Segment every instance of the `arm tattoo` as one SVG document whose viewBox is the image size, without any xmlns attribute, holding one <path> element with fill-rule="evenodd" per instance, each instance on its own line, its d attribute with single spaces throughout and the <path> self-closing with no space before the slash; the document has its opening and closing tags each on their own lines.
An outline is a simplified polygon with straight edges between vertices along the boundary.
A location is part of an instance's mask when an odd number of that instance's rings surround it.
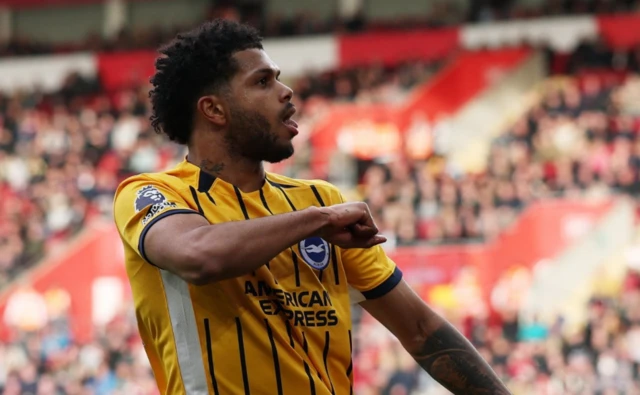
<svg viewBox="0 0 640 395">
<path fill-rule="evenodd" d="M 412 355 L 419 365 L 435 379 L 454 394 L 477 395 L 506 395 L 511 394 L 489 366 L 471 344 L 450 324 L 445 323 L 429 335 L 419 349 Z"/>
<path fill-rule="evenodd" d="M 224 170 L 225 166 L 225 164 L 221 162 L 219 163 L 215 163 L 206 159 L 201 161 L 200 167 L 208 173 L 213 174 L 211 175 L 217 176 Z"/>
</svg>

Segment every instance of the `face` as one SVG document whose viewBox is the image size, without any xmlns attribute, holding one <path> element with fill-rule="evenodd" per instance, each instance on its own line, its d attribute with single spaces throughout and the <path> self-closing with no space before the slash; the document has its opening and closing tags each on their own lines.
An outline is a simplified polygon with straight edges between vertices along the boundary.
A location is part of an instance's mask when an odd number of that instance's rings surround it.
<svg viewBox="0 0 640 395">
<path fill-rule="evenodd" d="M 255 161 L 279 162 L 290 157 L 294 151 L 291 139 L 298 133 L 297 125 L 291 118 L 295 111 L 295 107 L 291 102 L 293 90 L 279 81 L 279 69 L 263 50 L 251 49 L 238 52 L 233 56 L 239 65 L 239 69 L 230 83 L 230 92 L 226 96 L 228 129 L 225 137 L 229 150 L 234 154 Z"/>
</svg>

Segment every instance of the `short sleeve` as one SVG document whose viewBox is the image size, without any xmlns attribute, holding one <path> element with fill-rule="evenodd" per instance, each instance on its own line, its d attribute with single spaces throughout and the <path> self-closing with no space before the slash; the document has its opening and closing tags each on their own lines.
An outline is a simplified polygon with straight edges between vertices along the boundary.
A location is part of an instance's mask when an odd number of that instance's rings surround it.
<svg viewBox="0 0 640 395">
<path fill-rule="evenodd" d="M 175 214 L 201 214 L 191 208 L 186 200 L 176 191 L 165 184 L 151 179 L 143 178 L 138 176 L 124 181 L 119 187 L 114 198 L 114 219 L 119 232 L 123 240 L 146 261 L 150 263 L 144 251 L 144 238 L 151 227 L 160 220 Z"/>
<path fill-rule="evenodd" d="M 402 280 L 402 273 L 395 263 L 387 255 L 381 246 L 377 246 L 367 249 L 349 249 L 341 250 L 341 257 L 350 288 L 351 297 L 355 302 L 382 297 L 394 288 Z M 338 200 L 342 203 L 347 201 L 341 193 Z"/>
<path fill-rule="evenodd" d="M 392 290 L 402 280 L 402 273 L 397 267 L 395 263 L 388 257 L 383 249 L 379 245 L 368 249 L 349 249 L 341 250 L 341 258 L 346 274 L 348 283 L 352 289 L 352 297 L 358 302 L 364 299 L 375 299 L 383 296 Z"/>
</svg>

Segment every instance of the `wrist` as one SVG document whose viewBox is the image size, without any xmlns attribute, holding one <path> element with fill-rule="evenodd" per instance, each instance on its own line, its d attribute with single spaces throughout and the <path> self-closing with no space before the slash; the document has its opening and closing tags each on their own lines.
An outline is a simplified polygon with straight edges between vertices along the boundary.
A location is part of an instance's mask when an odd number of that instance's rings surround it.
<svg viewBox="0 0 640 395">
<path fill-rule="evenodd" d="M 321 236 L 322 230 L 330 224 L 330 215 L 329 210 L 325 207 L 320 207 L 312 206 L 304 210 L 306 219 L 304 219 L 307 223 L 312 225 L 311 236 Z"/>
</svg>

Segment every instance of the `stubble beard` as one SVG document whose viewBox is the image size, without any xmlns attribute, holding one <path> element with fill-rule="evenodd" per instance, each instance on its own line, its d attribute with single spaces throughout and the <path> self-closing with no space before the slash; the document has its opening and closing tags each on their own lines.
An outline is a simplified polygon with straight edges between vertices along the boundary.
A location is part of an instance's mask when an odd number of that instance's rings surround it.
<svg viewBox="0 0 640 395">
<path fill-rule="evenodd" d="M 291 143 L 285 144 L 279 143 L 276 134 L 272 132 L 272 124 L 261 114 L 255 111 L 232 109 L 230 126 L 225 137 L 225 141 L 231 155 L 257 162 L 265 161 L 271 163 L 276 163 L 286 159 L 292 156 L 294 151 L 293 147 Z"/>
</svg>

